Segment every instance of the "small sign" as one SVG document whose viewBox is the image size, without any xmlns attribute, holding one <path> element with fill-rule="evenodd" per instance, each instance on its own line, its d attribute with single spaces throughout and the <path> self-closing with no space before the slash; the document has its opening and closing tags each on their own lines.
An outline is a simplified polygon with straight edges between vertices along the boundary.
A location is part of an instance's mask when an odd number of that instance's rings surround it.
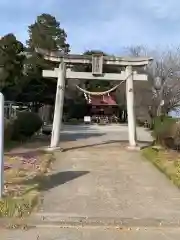
<svg viewBox="0 0 180 240">
<path fill-rule="evenodd" d="M 91 117 L 89 116 L 84 116 L 84 122 L 86 123 L 90 123 L 91 121 Z"/>
</svg>

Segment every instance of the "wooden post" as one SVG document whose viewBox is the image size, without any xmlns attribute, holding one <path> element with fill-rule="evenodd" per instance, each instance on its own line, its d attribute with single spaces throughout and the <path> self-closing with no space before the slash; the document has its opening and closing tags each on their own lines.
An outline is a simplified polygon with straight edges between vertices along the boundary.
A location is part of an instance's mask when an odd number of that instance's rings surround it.
<svg viewBox="0 0 180 240">
<path fill-rule="evenodd" d="M 126 83 L 126 91 L 127 107 L 128 121 L 128 125 L 129 143 L 129 147 L 135 147 L 136 145 L 136 126 L 134 110 L 134 92 L 133 81 L 133 77 L 132 66 L 127 66 L 126 69 L 127 78 Z"/>
<path fill-rule="evenodd" d="M 51 149 L 58 147 L 60 137 L 60 133 L 62 125 L 63 108 L 64 100 L 65 82 L 65 73 L 66 67 L 64 62 L 62 60 L 59 66 L 58 77 L 57 86 L 55 103 L 54 114 L 52 130 L 51 141 L 50 148 L 53 148 Z"/>
</svg>

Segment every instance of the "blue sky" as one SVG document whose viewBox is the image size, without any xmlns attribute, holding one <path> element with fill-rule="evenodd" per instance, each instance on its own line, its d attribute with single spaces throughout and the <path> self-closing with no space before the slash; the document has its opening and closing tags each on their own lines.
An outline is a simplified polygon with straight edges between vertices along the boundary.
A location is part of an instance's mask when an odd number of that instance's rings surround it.
<svg viewBox="0 0 180 240">
<path fill-rule="evenodd" d="M 169 46 L 174 45 L 179 45 L 180 41 L 180 0 L 44 0 L 40 1 L 36 0 L 0 0 L 0 37 L 10 32 L 14 33 L 18 39 L 24 42 L 28 37 L 27 26 L 35 21 L 37 15 L 44 13 L 49 13 L 55 16 L 60 21 L 61 25 L 66 31 L 68 35 L 68 42 L 71 46 L 72 52 L 80 53 L 89 49 L 101 49 L 109 53 L 116 54 L 121 53 L 124 48 L 133 45 L 144 45 L 152 48 Z"/>
</svg>

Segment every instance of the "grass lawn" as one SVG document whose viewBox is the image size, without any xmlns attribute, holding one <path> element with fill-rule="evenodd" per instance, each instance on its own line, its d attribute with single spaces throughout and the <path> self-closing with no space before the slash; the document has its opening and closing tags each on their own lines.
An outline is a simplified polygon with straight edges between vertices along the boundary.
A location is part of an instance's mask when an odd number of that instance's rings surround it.
<svg viewBox="0 0 180 240">
<path fill-rule="evenodd" d="M 180 187 L 180 153 L 176 151 L 163 149 L 159 149 L 154 147 L 149 147 L 142 150 L 142 153 L 145 158 L 151 162 L 162 172 L 178 187 Z"/>
<path fill-rule="evenodd" d="M 2 200 L 0 200 L 0 217 L 19 217 L 28 216 L 31 212 L 37 208 L 40 202 L 40 192 L 42 189 L 44 180 L 46 180 L 47 173 L 49 172 L 53 159 L 53 155 L 50 153 L 46 153 L 42 151 L 37 151 L 33 152 L 28 152 L 21 154 L 15 154 L 5 155 L 4 176 L 5 181 L 4 190 L 4 195 Z"/>
</svg>

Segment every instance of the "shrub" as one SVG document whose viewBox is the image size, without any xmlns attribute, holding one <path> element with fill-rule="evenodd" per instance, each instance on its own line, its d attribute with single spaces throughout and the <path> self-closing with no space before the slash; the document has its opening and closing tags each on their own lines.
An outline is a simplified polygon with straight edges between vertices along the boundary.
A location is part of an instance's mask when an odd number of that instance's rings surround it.
<svg viewBox="0 0 180 240">
<path fill-rule="evenodd" d="M 172 134 L 171 130 L 173 125 L 176 123 L 176 120 L 170 117 L 164 116 L 160 116 L 162 117 L 157 117 L 154 119 L 153 128 L 153 136 L 155 139 L 156 143 L 163 145 L 166 145 L 166 143 L 165 143 L 168 139 L 173 137 Z"/>
<path fill-rule="evenodd" d="M 43 123 L 40 117 L 36 113 L 30 112 L 20 112 L 17 114 L 17 118 L 14 120 L 13 127 L 12 139 L 15 140 L 22 140 L 22 139 L 31 137 L 35 133 L 41 128 Z"/>
<path fill-rule="evenodd" d="M 174 148 L 178 150 L 180 149 L 180 121 L 177 122 L 171 126 L 170 131 L 170 135 L 171 141 L 173 144 L 173 146 L 167 146 L 173 148 Z"/>
</svg>

